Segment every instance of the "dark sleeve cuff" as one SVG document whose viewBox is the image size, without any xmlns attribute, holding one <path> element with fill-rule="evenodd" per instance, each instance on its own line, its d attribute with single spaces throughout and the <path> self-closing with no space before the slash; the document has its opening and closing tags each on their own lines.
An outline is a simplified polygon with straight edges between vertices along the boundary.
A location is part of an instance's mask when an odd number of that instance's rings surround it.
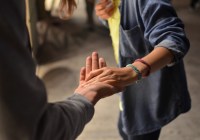
<svg viewBox="0 0 200 140">
<path fill-rule="evenodd" d="M 77 93 L 74 93 L 73 95 L 68 98 L 68 100 L 72 100 L 77 101 L 83 104 L 80 104 L 80 107 L 84 108 L 86 112 L 87 116 L 86 119 L 87 117 L 87 122 L 89 122 L 92 118 L 94 114 L 94 110 L 95 112 L 94 107 L 94 106 L 88 99 L 81 95 Z"/>
</svg>

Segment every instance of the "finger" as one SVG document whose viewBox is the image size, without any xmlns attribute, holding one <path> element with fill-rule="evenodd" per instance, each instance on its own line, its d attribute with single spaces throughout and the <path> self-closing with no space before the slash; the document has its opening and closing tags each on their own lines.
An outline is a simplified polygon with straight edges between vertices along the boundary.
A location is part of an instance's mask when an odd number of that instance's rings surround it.
<svg viewBox="0 0 200 140">
<path fill-rule="evenodd" d="M 102 19 L 106 20 L 110 18 L 111 16 L 109 14 L 105 13 L 101 14 L 103 13 L 96 13 L 96 15 Z"/>
<path fill-rule="evenodd" d="M 113 14 L 115 10 L 115 7 L 113 6 L 110 7 L 99 11 L 96 11 L 96 15 L 103 19 L 107 19 L 111 17 Z"/>
<path fill-rule="evenodd" d="M 102 68 L 107 66 L 106 61 L 105 62 L 104 58 L 99 58 L 99 67 Z"/>
<path fill-rule="evenodd" d="M 86 77 L 86 68 L 84 67 L 82 67 L 80 71 L 79 84 L 81 84 L 85 81 Z"/>
<path fill-rule="evenodd" d="M 93 52 L 92 55 L 92 71 L 98 69 L 99 69 L 99 57 L 97 52 Z"/>
<path fill-rule="evenodd" d="M 92 60 L 91 56 L 88 56 L 86 60 L 86 78 L 87 76 L 92 70 Z"/>
<path fill-rule="evenodd" d="M 95 11 L 97 15 L 102 14 L 100 13 L 105 13 L 105 15 L 107 11 L 105 10 L 112 9 L 114 7 L 115 7 L 113 3 L 109 1 L 108 1 L 104 3 L 100 3 L 95 6 Z"/>
<path fill-rule="evenodd" d="M 114 3 L 112 1 L 108 1 L 106 4 L 106 9 L 110 8 L 114 6 Z"/>
<path fill-rule="evenodd" d="M 106 9 L 106 5 L 104 4 L 98 3 L 100 4 L 96 4 L 95 9 L 96 12 Z"/>
<path fill-rule="evenodd" d="M 113 14 L 115 10 L 115 6 L 112 4 L 110 4 L 110 6 L 106 8 L 106 11 L 107 15 L 112 16 L 112 14 Z"/>
<path fill-rule="evenodd" d="M 98 69 L 93 71 L 86 77 L 85 81 L 89 81 L 90 80 L 95 78 L 93 77 L 96 77 L 104 72 L 103 71 L 102 69 Z"/>
<path fill-rule="evenodd" d="M 100 13 L 98 14 L 104 13 L 104 14 L 114 8 L 115 8 L 114 4 L 112 3 L 106 3 L 104 4 L 97 4 L 95 7 L 95 9 L 96 13 Z"/>
<path fill-rule="evenodd" d="M 106 9 L 106 3 L 101 3 L 101 2 L 95 5 L 95 10 L 96 12 L 99 11 Z"/>
</svg>

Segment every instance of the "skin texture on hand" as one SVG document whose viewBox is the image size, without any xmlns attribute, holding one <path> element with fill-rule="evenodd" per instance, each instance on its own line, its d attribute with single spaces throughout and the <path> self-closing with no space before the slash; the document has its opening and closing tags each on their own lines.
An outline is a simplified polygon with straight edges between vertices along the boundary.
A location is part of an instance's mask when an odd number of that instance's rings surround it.
<svg viewBox="0 0 200 140">
<path fill-rule="evenodd" d="M 98 70 L 92 71 L 87 78 L 86 81 L 89 82 L 92 80 L 90 79 L 97 79 L 101 82 L 104 82 L 111 85 L 121 89 L 122 88 L 129 85 L 135 81 L 137 80 L 137 74 L 132 70 L 133 69 L 129 67 L 119 68 L 114 68 L 106 67 Z"/>
<path fill-rule="evenodd" d="M 92 54 L 92 58 L 91 56 L 87 57 L 86 62 L 86 67 L 83 67 L 80 72 L 80 77 L 79 81 L 80 81 L 78 88 L 74 91 L 77 93 L 85 97 L 94 105 L 102 98 L 104 98 L 112 95 L 120 91 L 120 90 L 109 84 L 105 82 L 95 78 L 91 78 L 90 81 L 87 82 L 86 79 L 92 70 L 93 71 L 94 71 L 100 68 L 102 68 L 106 66 L 106 63 L 103 58 L 99 58 L 98 55 L 99 54 L 95 52 L 93 53 Z"/>
<path fill-rule="evenodd" d="M 99 3 L 96 4 L 95 9 L 96 15 L 102 19 L 106 20 L 107 19 L 111 17 L 115 10 L 115 6 L 113 2 L 110 0 L 99 0 Z"/>
</svg>

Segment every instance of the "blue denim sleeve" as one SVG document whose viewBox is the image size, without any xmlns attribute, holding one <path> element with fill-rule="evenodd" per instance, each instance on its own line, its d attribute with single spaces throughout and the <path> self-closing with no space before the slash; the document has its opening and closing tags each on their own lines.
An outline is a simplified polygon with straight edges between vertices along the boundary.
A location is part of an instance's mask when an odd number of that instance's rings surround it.
<svg viewBox="0 0 200 140">
<path fill-rule="evenodd" d="M 147 4 L 146 4 L 141 13 L 143 23 L 145 28 L 144 32 L 144 36 L 146 40 L 148 40 L 153 47 L 161 46 L 166 48 L 172 51 L 174 55 L 174 63 L 178 62 L 187 53 L 189 49 L 189 42 L 185 34 L 184 30 L 184 26 L 181 20 L 178 18 L 176 13 L 169 0 L 148 0 Z"/>
</svg>

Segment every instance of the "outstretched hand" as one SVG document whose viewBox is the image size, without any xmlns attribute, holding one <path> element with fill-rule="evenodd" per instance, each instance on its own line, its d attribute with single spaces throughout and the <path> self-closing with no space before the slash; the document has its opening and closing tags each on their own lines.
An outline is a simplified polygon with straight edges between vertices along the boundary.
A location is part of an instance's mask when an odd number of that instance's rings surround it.
<svg viewBox="0 0 200 140">
<path fill-rule="evenodd" d="M 88 56 L 86 60 L 86 67 L 83 67 L 80 71 L 80 76 L 79 85 L 75 92 L 84 96 L 94 104 L 96 104 L 96 102 L 102 98 L 113 95 L 113 94 L 118 92 L 121 90 L 105 82 L 101 82 L 98 78 L 90 78 L 89 82 L 88 80 L 87 82 L 86 80 L 89 76 L 91 72 L 102 68 L 105 67 L 106 67 L 106 63 L 104 59 L 103 58 L 99 58 L 98 53 L 94 52 L 93 51 L 92 56 Z"/>
<path fill-rule="evenodd" d="M 83 68 L 81 73 L 80 76 L 80 83 L 85 83 L 86 85 L 91 84 L 95 81 L 101 82 L 105 84 L 108 84 L 120 90 L 124 89 L 125 87 L 133 83 L 137 80 L 137 74 L 129 67 L 118 68 L 114 67 L 107 67 L 106 64 L 105 60 L 103 58 L 99 58 L 97 53 L 93 53 L 92 56 L 93 57 L 88 57 L 86 60 L 86 68 Z M 87 72 L 84 72 L 85 71 Z"/>
</svg>

